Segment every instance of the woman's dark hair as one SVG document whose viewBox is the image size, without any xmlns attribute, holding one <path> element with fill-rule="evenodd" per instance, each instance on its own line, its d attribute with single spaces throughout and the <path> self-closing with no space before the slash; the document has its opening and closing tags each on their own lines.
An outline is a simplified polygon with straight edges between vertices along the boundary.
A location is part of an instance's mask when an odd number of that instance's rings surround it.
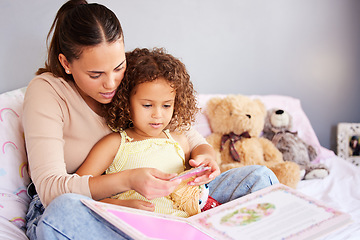
<svg viewBox="0 0 360 240">
<path fill-rule="evenodd" d="M 75 59 L 79 59 L 82 52 L 85 47 L 92 47 L 104 42 L 112 43 L 123 37 L 122 29 L 119 21 L 115 14 L 109 9 L 102 5 L 94 3 L 89 4 L 84 0 L 70 0 L 63 5 L 58 11 L 47 37 L 47 41 L 49 42 L 51 35 L 52 37 L 50 43 L 48 46 L 48 56 L 44 68 L 40 68 L 36 74 L 38 75 L 45 72 L 50 72 L 57 77 L 61 77 L 68 81 L 72 81 L 72 75 L 66 74 L 58 59 L 59 54 L 62 53 L 70 64 Z"/>
</svg>

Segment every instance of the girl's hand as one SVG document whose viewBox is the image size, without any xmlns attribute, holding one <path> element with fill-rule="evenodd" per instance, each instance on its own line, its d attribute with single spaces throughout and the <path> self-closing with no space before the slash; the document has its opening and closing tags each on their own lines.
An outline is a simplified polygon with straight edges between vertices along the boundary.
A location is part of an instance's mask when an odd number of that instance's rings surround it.
<svg viewBox="0 0 360 240">
<path fill-rule="evenodd" d="M 202 173 L 198 176 L 192 181 L 187 184 L 192 185 L 200 185 L 205 184 L 211 181 L 220 174 L 220 170 L 218 165 L 215 160 L 211 155 L 207 154 L 199 154 L 201 155 L 197 155 L 194 159 L 189 160 L 189 164 L 193 167 L 197 167 L 201 165 L 211 167 L 211 169 Z"/>
<path fill-rule="evenodd" d="M 155 205 L 152 203 L 146 201 L 134 199 L 130 199 L 126 200 L 118 199 L 106 198 L 108 199 L 104 199 L 100 202 L 104 202 L 118 205 L 127 207 L 134 208 L 147 211 L 154 212 L 155 210 Z"/>
<path fill-rule="evenodd" d="M 181 181 L 182 180 L 168 181 L 178 174 L 170 174 L 164 173 L 154 168 L 136 168 L 138 169 L 127 170 L 125 171 L 129 171 L 128 178 L 130 189 L 135 190 L 146 198 L 150 200 L 156 198 L 167 196 L 174 191 Z"/>
</svg>

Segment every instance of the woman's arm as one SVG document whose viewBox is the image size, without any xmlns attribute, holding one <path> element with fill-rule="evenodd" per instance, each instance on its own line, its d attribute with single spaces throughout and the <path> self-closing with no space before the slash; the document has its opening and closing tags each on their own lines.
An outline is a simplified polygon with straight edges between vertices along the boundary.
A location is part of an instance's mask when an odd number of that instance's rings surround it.
<svg viewBox="0 0 360 240">
<path fill-rule="evenodd" d="M 55 77 L 50 74 L 43 74 L 34 78 L 29 84 L 27 88 L 24 100 L 22 121 L 23 123 L 27 155 L 30 173 L 41 201 L 45 207 L 55 198 L 62 194 L 71 192 L 91 196 L 88 183 L 88 176 L 80 177 L 71 173 L 77 169 L 85 158 L 91 148 L 105 133 L 99 132 L 100 122 L 97 118 L 84 123 L 82 116 L 90 111 L 82 108 L 81 102 L 77 101 L 75 91 L 71 91 L 71 86 L 61 79 Z M 98 127 L 92 138 L 84 134 L 94 127 L 96 123 Z M 80 125 L 83 128 L 78 131 L 76 131 Z M 72 115 L 75 106 L 77 108 Z M 77 105 L 71 104 L 76 101 Z M 90 144 L 88 149 L 86 144 Z M 72 99 L 69 103 L 68 99 Z M 101 134 L 103 135 L 96 139 Z"/>
</svg>

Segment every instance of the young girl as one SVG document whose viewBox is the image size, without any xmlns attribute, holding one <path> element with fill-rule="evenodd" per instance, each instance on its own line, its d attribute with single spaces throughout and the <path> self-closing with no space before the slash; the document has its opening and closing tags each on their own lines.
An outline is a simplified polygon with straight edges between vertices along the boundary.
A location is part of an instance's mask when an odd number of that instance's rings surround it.
<svg viewBox="0 0 360 240">
<path fill-rule="evenodd" d="M 137 49 L 126 54 L 127 64 L 127 71 L 112 101 L 107 107 L 107 113 L 105 117 L 110 128 L 119 131 L 108 135 L 96 144 L 84 163 L 76 172 L 80 175 L 100 175 L 106 170 L 106 174 L 142 167 L 152 167 L 167 173 L 179 173 L 184 171 L 189 164 L 190 152 L 188 141 L 183 132 L 189 129 L 197 112 L 195 91 L 185 67 L 180 61 L 171 55 L 166 53 L 164 49 L 155 49 L 151 51 L 147 49 Z M 191 213 L 178 210 L 173 208 L 173 202 L 167 197 L 156 198 L 150 201 L 135 191 L 131 190 L 117 195 L 113 198 L 128 200 L 125 205 L 137 208 L 162 213 L 188 217 Z M 208 182 L 220 173 L 219 168 L 214 158 L 197 163 L 211 168 L 203 177 Z"/>
</svg>

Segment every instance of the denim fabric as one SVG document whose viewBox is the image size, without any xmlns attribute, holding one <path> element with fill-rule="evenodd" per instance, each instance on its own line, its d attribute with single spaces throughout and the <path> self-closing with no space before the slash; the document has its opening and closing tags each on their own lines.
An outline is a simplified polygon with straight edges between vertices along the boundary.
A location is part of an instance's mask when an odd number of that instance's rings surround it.
<svg viewBox="0 0 360 240">
<path fill-rule="evenodd" d="M 116 229 L 110 224 L 81 203 L 80 199 L 87 199 L 87 197 L 81 195 L 69 193 L 70 194 L 64 194 L 54 199 L 44 211 L 44 209 L 37 195 L 32 200 L 26 217 L 27 223 L 27 235 L 30 240 L 41 239 L 49 240 L 56 239 L 85 239 L 89 240 L 94 239 L 131 239 L 123 233 Z"/>
<path fill-rule="evenodd" d="M 44 208 L 38 196 L 36 194 L 32 196 L 32 199 L 30 203 L 28 211 L 26 215 L 26 226 L 27 230 L 26 233 L 30 239 L 36 239 L 36 227 L 45 209 Z M 34 236 L 35 237 L 30 237 L 30 236 Z"/>
<path fill-rule="evenodd" d="M 52 201 L 45 210 L 42 205 L 38 196 L 36 194 L 31 202 L 26 218 L 27 222 L 27 234 L 30 240 L 41 239 L 51 240 L 54 239 L 111 239 L 131 239 L 123 233 L 115 229 L 107 222 L 82 204 L 80 200 L 88 197 L 76 194 L 64 194 Z M 232 169 L 222 174 L 208 184 L 210 193 L 212 197 L 221 203 L 224 203 L 279 182 L 272 171 L 263 166 L 247 166 L 245 167 Z"/>
<path fill-rule="evenodd" d="M 264 166 L 254 165 L 239 168 L 235 168 L 227 171 L 219 175 L 218 177 L 208 184 L 209 188 L 209 195 L 221 203 L 225 203 L 227 202 L 264 188 L 279 182 L 276 176 L 271 170 Z"/>
</svg>

